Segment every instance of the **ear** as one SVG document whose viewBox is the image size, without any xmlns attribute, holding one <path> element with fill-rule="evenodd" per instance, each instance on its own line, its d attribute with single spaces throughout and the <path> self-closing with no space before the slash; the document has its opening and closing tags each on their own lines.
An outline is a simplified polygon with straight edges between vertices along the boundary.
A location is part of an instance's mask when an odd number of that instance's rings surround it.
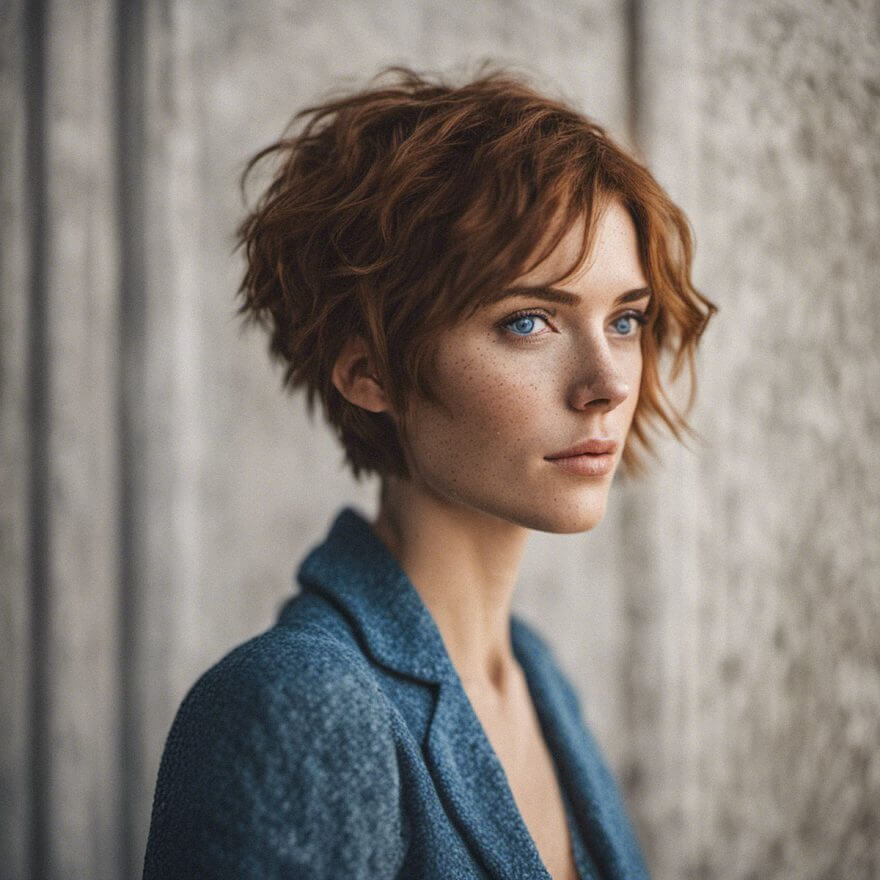
<svg viewBox="0 0 880 880">
<path fill-rule="evenodd" d="M 391 411 L 390 402 L 375 373 L 371 356 L 363 337 L 353 336 L 346 340 L 334 365 L 331 376 L 332 382 L 347 401 L 369 411 L 376 412 Z"/>
</svg>

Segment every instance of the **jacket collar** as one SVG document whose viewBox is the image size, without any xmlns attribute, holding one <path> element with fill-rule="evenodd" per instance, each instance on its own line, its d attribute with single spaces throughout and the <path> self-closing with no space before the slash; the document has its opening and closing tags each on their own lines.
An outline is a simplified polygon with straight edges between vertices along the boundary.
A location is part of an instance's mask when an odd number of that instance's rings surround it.
<svg viewBox="0 0 880 880">
<path fill-rule="evenodd" d="M 430 683 L 438 683 L 455 678 L 455 670 L 450 661 L 437 626 L 421 598 L 396 560 L 376 535 L 367 521 L 351 507 L 345 507 L 336 517 L 324 542 L 313 549 L 300 564 L 297 577 L 304 589 L 317 591 L 333 602 L 353 623 L 373 659 L 397 672 Z"/>
<path fill-rule="evenodd" d="M 461 831 L 493 877 L 508 880 L 525 877 L 549 880 L 549 876 L 517 807 L 502 766 L 477 717 L 449 657 L 436 623 L 410 580 L 361 514 L 347 506 L 337 515 L 324 542 L 313 549 L 301 563 L 297 576 L 304 589 L 321 593 L 349 618 L 373 660 L 399 673 L 435 686 L 435 705 L 426 739 L 426 755 L 439 792 Z M 628 835 L 628 821 L 617 800 L 615 788 L 588 733 L 585 739 L 581 722 L 558 681 L 545 645 L 523 622 L 511 616 L 512 648 L 524 671 L 547 742 L 557 761 L 563 784 L 570 779 L 574 811 L 604 875 L 612 879 L 643 877 L 637 846 Z"/>
</svg>

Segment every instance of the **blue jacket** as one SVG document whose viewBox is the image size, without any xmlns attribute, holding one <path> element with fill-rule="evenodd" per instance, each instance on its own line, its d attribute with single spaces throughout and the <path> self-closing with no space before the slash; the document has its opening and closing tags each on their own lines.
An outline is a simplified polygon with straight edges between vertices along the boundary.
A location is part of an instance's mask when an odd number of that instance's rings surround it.
<svg viewBox="0 0 880 880">
<path fill-rule="evenodd" d="M 339 513 L 325 541 L 310 552 L 297 571 L 303 590 L 286 604 L 275 627 L 235 649 L 196 682 L 179 709 L 167 740 L 159 772 L 145 862 L 144 880 L 211 878 L 371 878 L 548 880 L 549 876 L 517 807 L 502 768 L 465 693 L 431 615 L 401 568 L 359 513 L 348 507 Z M 561 781 L 581 877 L 635 880 L 648 876 L 617 789 L 583 721 L 576 696 L 542 639 L 514 614 L 510 634 Z"/>
</svg>

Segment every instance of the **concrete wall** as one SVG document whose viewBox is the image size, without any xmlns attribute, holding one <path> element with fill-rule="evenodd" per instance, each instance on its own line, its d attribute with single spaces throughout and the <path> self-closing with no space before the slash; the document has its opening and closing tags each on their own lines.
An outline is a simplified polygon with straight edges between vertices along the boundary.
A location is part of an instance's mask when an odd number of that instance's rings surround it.
<svg viewBox="0 0 880 880">
<path fill-rule="evenodd" d="M 277 134 L 294 110 L 339 83 L 361 81 L 386 62 L 447 69 L 485 56 L 521 65 L 639 148 L 693 221 L 698 244 L 697 285 L 722 307 L 700 355 L 701 391 L 693 421 L 705 440 L 690 451 L 664 443 L 655 475 L 639 483 L 619 481 L 606 521 L 588 536 L 534 536 L 517 595 L 517 608 L 555 639 L 560 659 L 583 694 L 591 723 L 620 777 L 653 873 L 659 878 L 870 878 L 880 873 L 880 339 L 880 215 L 880 9 L 877 2 L 613 2 L 359 3 L 15 2 L 2 5 L 0 79 L 0 302 L 2 421 L 0 551 L 4 575 L 0 623 L 0 873 L 11 878 L 138 877 L 159 754 L 177 703 L 200 671 L 234 644 L 267 626 L 290 589 L 293 568 L 343 502 L 374 510 L 375 484 L 354 485 L 326 428 L 307 421 L 301 398 L 284 398 L 256 334 L 240 335 L 232 301 L 241 267 L 230 246 L 241 207 L 235 179 L 247 157 Z"/>
<path fill-rule="evenodd" d="M 702 386 L 696 421 L 708 443 L 694 456 L 675 457 L 651 491 L 657 512 L 675 509 L 663 534 L 642 488 L 626 501 L 636 515 L 633 536 L 650 532 L 640 565 L 659 558 L 645 590 L 632 567 L 627 582 L 630 642 L 645 642 L 633 671 L 635 796 L 658 874 L 669 877 L 871 877 L 880 874 L 880 462 L 880 381 L 878 272 L 880 250 L 880 6 L 876 3 L 742 3 L 704 2 L 647 8 L 639 29 L 642 60 L 637 93 L 641 138 L 660 176 L 689 208 L 698 241 L 697 280 L 723 307 L 701 353 Z"/>
</svg>

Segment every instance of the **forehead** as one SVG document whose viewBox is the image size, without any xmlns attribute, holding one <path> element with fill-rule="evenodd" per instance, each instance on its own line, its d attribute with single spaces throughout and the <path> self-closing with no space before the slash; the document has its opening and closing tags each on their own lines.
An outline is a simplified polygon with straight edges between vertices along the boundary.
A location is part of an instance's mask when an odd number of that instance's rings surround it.
<svg viewBox="0 0 880 880">
<path fill-rule="evenodd" d="M 551 253 L 540 263 L 516 279 L 515 284 L 528 285 L 547 284 L 553 282 L 575 285 L 583 283 L 645 285 L 645 279 L 639 252 L 638 234 L 630 214 L 619 199 L 612 199 L 597 216 L 588 251 L 582 255 L 586 217 L 580 217 L 565 234 Z"/>
</svg>

